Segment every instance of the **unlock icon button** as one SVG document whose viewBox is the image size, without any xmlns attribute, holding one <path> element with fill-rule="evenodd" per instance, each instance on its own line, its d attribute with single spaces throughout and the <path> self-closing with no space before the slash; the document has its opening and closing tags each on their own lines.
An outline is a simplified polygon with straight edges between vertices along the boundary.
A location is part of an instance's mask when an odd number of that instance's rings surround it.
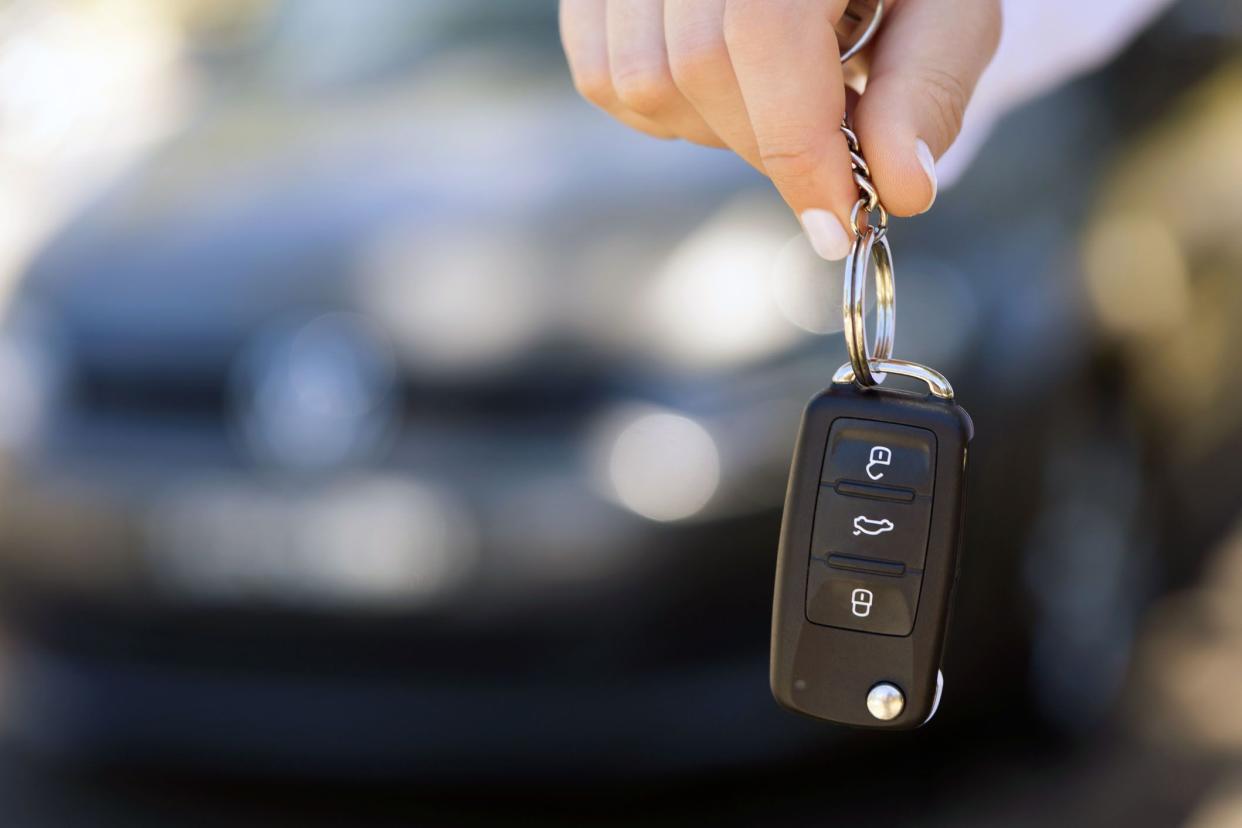
<svg viewBox="0 0 1242 828">
<path fill-rule="evenodd" d="M 913 490 L 916 495 L 932 495 L 936 438 L 931 431 L 917 427 L 840 417 L 833 424 L 829 434 L 821 477 L 823 483 L 834 486 L 841 482 L 851 482 L 877 488 Z"/>
<path fill-rule="evenodd" d="M 871 480 L 877 481 L 883 478 L 884 474 L 883 469 L 876 471 L 874 467 L 882 467 L 889 466 L 892 461 L 892 452 L 890 448 L 880 445 L 871 447 L 869 455 L 869 461 L 866 467 L 866 473 Z"/>
</svg>

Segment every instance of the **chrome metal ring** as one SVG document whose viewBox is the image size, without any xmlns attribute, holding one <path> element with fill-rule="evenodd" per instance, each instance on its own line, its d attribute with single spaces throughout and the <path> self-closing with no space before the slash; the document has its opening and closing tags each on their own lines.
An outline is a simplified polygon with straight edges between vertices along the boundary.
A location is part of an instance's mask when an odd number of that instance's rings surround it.
<svg viewBox="0 0 1242 828">
<path fill-rule="evenodd" d="M 843 49 L 840 59 L 843 64 L 860 52 L 871 41 L 878 30 L 884 14 L 884 0 L 875 0 L 874 7 L 871 17 L 853 43 Z M 861 20 L 864 16 L 855 10 L 859 7 L 864 7 L 870 4 L 851 0 L 846 9 L 846 15 L 856 17 Z"/>
<path fill-rule="evenodd" d="M 889 214 L 878 199 L 878 193 L 873 186 L 869 186 L 866 197 L 860 197 L 851 209 L 849 219 L 851 231 L 857 236 L 861 235 L 865 227 L 870 226 L 877 228 L 878 235 L 882 236 L 887 229 L 889 221 Z M 871 214 L 873 210 L 877 211 L 879 216 L 878 224 L 871 224 Z M 859 220 L 865 210 L 866 214 L 866 224 L 860 225 Z M 873 196 L 875 204 L 871 204 Z M 854 174 L 857 180 L 857 173 Z"/>
<path fill-rule="evenodd" d="M 905 376 L 922 381 L 927 385 L 931 394 L 941 399 L 950 400 L 954 399 L 954 391 L 948 379 L 942 374 L 934 369 L 920 364 L 897 359 L 874 359 L 869 361 L 869 367 L 875 376 L 883 376 L 889 373 Z M 833 377 L 833 383 L 844 384 L 855 383 L 856 374 L 852 363 L 846 363 L 837 370 Z M 877 371 L 885 372 L 882 374 L 874 374 Z"/>
<path fill-rule="evenodd" d="M 895 329 L 895 290 L 891 250 L 884 234 L 876 228 L 869 226 L 856 236 L 845 261 L 843 300 L 844 331 L 847 350 L 858 384 L 865 387 L 881 384 L 885 377 L 884 373 L 873 372 L 870 365 L 873 361 L 890 359 L 893 352 Z M 868 352 L 865 307 L 867 273 L 874 263 L 876 290 L 876 329 L 873 345 Z"/>
</svg>

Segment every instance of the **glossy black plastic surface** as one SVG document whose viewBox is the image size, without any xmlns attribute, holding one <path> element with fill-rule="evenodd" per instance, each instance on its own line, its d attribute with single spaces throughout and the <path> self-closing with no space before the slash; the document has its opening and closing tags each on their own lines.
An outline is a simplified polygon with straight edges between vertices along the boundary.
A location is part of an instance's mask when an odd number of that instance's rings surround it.
<svg viewBox="0 0 1242 828">
<path fill-rule="evenodd" d="M 784 707 L 815 717 L 861 727 L 904 729 L 920 726 L 931 714 L 956 571 L 963 500 L 965 462 L 974 427 L 965 411 L 955 403 L 899 391 L 858 389 L 852 385 L 833 385 L 812 400 L 805 410 L 793 460 L 779 546 L 774 597 L 770 675 L 773 694 Z M 877 721 L 866 708 L 868 690 L 882 680 L 899 686 L 906 697 L 905 710 L 892 721 Z"/>
</svg>

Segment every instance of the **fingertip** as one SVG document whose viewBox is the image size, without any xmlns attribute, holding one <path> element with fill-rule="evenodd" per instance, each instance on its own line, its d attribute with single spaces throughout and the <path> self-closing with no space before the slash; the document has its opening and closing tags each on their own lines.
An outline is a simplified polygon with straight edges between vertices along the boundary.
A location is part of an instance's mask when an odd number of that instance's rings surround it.
<svg viewBox="0 0 1242 828">
<path fill-rule="evenodd" d="M 760 160 L 762 167 L 791 209 L 798 215 L 821 256 L 831 260 L 843 258 L 849 241 L 839 243 L 830 227 L 843 232 L 842 228 L 848 227 L 851 209 L 860 196 L 852 176 L 848 147 L 839 129 L 834 125 L 826 135 L 822 132 L 803 130 L 766 145 L 767 153 L 761 148 Z M 811 216 L 818 233 L 805 221 L 805 216 Z M 775 150 L 775 147 L 789 147 L 789 150 Z"/>
<path fill-rule="evenodd" d="M 938 184 L 934 157 L 927 143 L 920 138 L 911 138 L 897 144 L 880 154 L 872 164 L 873 178 L 886 209 L 895 216 L 906 217 L 922 214 L 931 208 L 938 194 Z"/>
<path fill-rule="evenodd" d="M 845 258 L 849 253 L 851 242 L 843 224 L 834 213 L 823 209 L 813 208 L 803 211 L 799 216 L 806 235 L 816 253 L 822 258 L 831 261 L 837 261 Z"/>
<path fill-rule="evenodd" d="M 858 110 L 858 133 L 863 155 L 871 169 L 871 177 L 887 210 L 895 216 L 906 217 L 920 214 L 930 209 L 938 194 L 938 183 L 935 166 L 935 155 L 928 141 L 921 137 L 914 126 L 906 122 L 895 108 L 876 105 L 876 99 L 869 103 L 865 95 Z"/>
</svg>

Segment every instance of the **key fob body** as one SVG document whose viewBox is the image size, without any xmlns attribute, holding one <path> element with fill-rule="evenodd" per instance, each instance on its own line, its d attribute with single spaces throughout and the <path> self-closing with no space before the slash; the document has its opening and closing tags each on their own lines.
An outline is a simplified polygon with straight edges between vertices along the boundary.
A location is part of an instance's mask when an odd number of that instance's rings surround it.
<svg viewBox="0 0 1242 828">
<path fill-rule="evenodd" d="M 967 448 L 974 429 L 967 412 L 952 401 L 900 391 L 835 384 L 807 404 L 795 449 L 780 535 L 773 608 L 770 677 L 774 697 L 788 709 L 822 719 L 860 727 L 910 729 L 928 721 L 939 700 L 939 669 L 957 566 Z"/>
</svg>

